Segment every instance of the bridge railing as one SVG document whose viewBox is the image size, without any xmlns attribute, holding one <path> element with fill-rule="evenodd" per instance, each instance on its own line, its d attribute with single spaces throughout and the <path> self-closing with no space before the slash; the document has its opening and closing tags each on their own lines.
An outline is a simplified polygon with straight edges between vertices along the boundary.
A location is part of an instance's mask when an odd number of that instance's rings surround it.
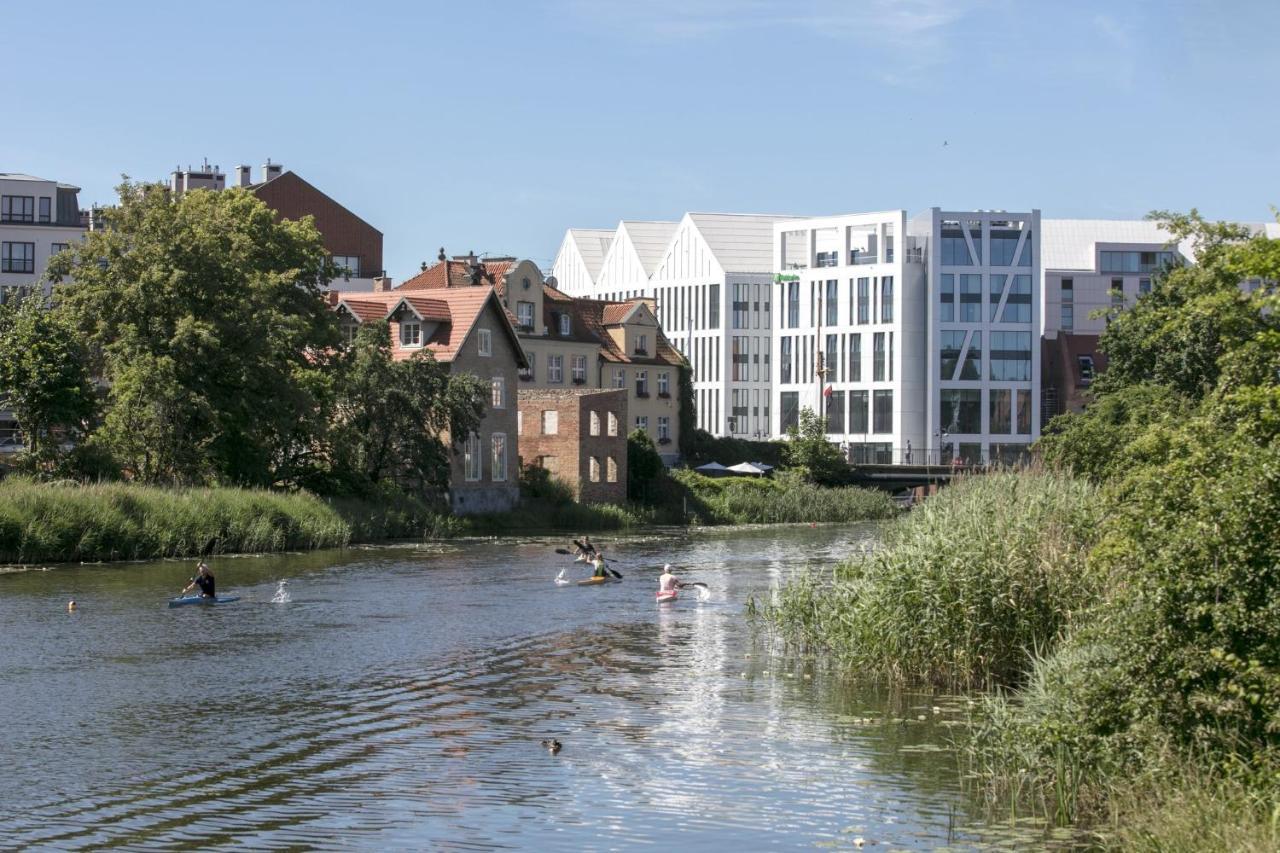
<svg viewBox="0 0 1280 853">
<path fill-rule="evenodd" d="M 847 461 L 854 466 L 870 465 L 881 466 L 923 466 L 944 467 L 958 471 L 982 469 L 993 467 L 1019 467 L 1030 463 L 1030 456 L 1024 446 L 1002 448 L 988 453 L 985 459 L 982 453 L 957 453 L 950 447 L 927 449 L 870 444 L 864 445 L 852 444 L 841 448 Z"/>
</svg>

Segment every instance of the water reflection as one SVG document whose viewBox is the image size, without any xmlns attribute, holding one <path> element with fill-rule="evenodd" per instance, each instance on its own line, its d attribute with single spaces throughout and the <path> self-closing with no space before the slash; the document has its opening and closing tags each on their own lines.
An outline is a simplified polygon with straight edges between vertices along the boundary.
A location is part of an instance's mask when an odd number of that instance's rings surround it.
<svg viewBox="0 0 1280 853">
<path fill-rule="evenodd" d="M 657 844 L 685 849 L 847 844 L 854 835 L 899 847 L 930 849 L 947 842 L 958 795 L 954 761 L 924 748 L 946 741 L 936 697 L 851 690 L 807 661 L 772 657 L 744 631 L 742 604 L 806 564 L 844 553 L 868 535 L 866 530 L 822 528 L 639 539 L 610 545 L 628 563 L 626 583 L 597 588 L 559 587 L 553 581 L 566 563 L 549 542 L 507 542 L 229 561 L 218 568 L 220 586 L 241 595 L 244 606 L 170 611 L 160 606 L 183 566 L 175 562 L 0 577 L 0 627 L 7 642 L 0 663 L 0 712 L 14 724 L 0 732 L 0 749 L 10 766 L 0 780 L 0 820 L 7 844 L 83 848 L 109 844 L 580 849 Z M 712 585 L 713 601 L 654 605 L 658 567 L 667 560 L 691 567 L 683 576 Z M 50 609 L 73 591 L 84 609 L 72 618 Z M 555 756 L 540 745 L 552 736 L 564 744 Z M 290 607 L 273 606 L 288 579 Z"/>
</svg>

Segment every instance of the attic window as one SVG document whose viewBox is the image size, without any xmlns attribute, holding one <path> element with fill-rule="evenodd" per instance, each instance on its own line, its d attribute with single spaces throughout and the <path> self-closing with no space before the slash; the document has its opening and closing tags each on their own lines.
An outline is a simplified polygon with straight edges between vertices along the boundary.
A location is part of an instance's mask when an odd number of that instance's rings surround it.
<svg viewBox="0 0 1280 853">
<path fill-rule="evenodd" d="M 559 316 L 559 334 L 563 336 L 567 336 L 571 334 L 571 322 L 569 314 L 565 313 L 561 313 Z"/>
<path fill-rule="evenodd" d="M 421 324 L 417 322 L 402 322 L 400 325 L 400 337 L 401 345 L 407 347 L 419 347 L 422 345 L 421 332 Z"/>
<path fill-rule="evenodd" d="M 490 330 L 486 329 L 478 329 L 478 355 L 487 357 L 492 355 L 492 343 Z"/>
<path fill-rule="evenodd" d="M 636 337 L 634 352 L 637 355 L 648 355 L 648 336 L 644 334 L 641 334 Z"/>
</svg>

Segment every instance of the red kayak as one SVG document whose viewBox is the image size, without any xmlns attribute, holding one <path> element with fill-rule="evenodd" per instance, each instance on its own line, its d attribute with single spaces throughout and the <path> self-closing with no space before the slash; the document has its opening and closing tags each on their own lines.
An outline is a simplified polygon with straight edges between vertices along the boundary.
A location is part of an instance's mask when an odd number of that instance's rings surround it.
<svg viewBox="0 0 1280 853">
<path fill-rule="evenodd" d="M 677 600 L 678 596 L 678 590 L 668 590 L 656 592 L 656 600 L 658 603 L 673 602 Z"/>
</svg>

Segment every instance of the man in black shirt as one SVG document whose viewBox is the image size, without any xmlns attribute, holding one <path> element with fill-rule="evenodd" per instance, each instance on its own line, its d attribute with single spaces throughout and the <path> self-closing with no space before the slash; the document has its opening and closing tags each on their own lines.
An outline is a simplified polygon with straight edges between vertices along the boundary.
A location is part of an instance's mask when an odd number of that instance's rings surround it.
<svg viewBox="0 0 1280 853">
<path fill-rule="evenodd" d="M 184 594 L 197 586 L 200 588 L 200 596 L 203 598 L 215 598 L 215 579 L 206 563 L 202 561 L 198 565 L 198 573 L 182 591 Z"/>
</svg>

